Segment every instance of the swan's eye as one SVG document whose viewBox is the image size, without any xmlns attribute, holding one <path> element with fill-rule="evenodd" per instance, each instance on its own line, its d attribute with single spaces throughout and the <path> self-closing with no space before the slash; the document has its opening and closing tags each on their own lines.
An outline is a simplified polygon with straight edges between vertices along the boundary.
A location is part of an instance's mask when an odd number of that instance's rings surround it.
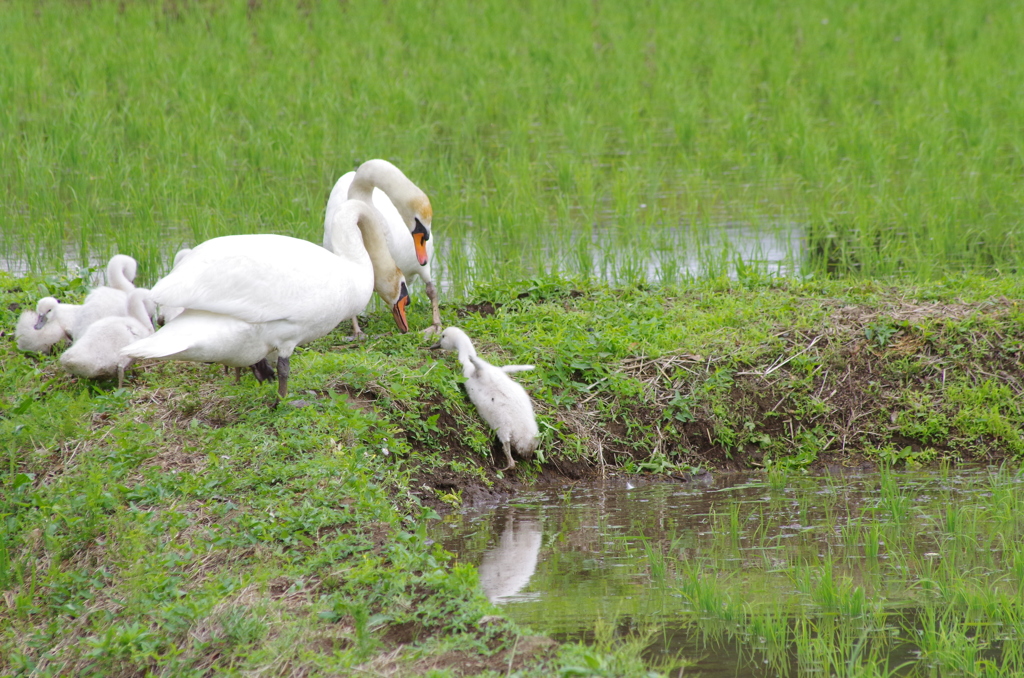
<svg viewBox="0 0 1024 678">
<path fill-rule="evenodd" d="M 415 226 L 412 232 L 413 235 L 422 235 L 422 241 L 425 242 L 430 239 L 430 233 L 424 226 L 418 217 L 415 220 Z"/>
</svg>

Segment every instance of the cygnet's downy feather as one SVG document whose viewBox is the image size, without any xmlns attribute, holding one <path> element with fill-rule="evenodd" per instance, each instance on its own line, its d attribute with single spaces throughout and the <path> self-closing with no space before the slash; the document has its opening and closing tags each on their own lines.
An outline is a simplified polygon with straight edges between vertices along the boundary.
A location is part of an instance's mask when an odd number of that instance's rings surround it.
<svg viewBox="0 0 1024 678">
<path fill-rule="evenodd" d="M 86 330 L 60 358 L 62 366 L 76 376 L 93 379 L 117 376 L 119 387 L 123 386 L 125 369 L 132 363 L 132 358 L 121 355 L 121 350 L 128 345 L 153 333 L 148 304 L 148 290 L 138 289 L 130 293 L 128 305 L 129 314 L 102 318 L 91 324 Z"/>
<path fill-rule="evenodd" d="M 532 365 L 509 365 L 501 367 L 495 366 L 478 357 L 468 335 L 458 327 L 448 327 L 441 334 L 440 340 L 430 348 L 457 351 L 459 360 L 463 367 L 466 391 L 483 419 L 496 433 L 502 444 L 507 463 L 505 470 L 514 469 L 515 463 L 510 453 L 514 450 L 521 458 L 530 459 L 539 444 L 539 432 L 530 398 L 522 387 L 510 378 L 507 374 L 534 369 Z"/>
<path fill-rule="evenodd" d="M 16 326 L 15 335 L 18 348 L 23 351 L 48 353 L 54 345 L 71 338 L 71 330 L 80 307 L 72 304 L 61 304 L 56 298 L 48 296 L 39 299 L 35 311 L 26 311 L 22 313 Z"/>
<path fill-rule="evenodd" d="M 76 340 L 83 336 L 91 324 L 103 318 L 111 316 L 124 316 L 128 314 L 128 296 L 135 288 L 133 283 L 137 270 L 137 263 L 135 259 L 127 255 L 118 254 L 111 258 L 108 264 L 106 273 L 107 285 L 95 288 L 87 296 L 83 303 L 72 328 L 71 337 Z"/>
</svg>

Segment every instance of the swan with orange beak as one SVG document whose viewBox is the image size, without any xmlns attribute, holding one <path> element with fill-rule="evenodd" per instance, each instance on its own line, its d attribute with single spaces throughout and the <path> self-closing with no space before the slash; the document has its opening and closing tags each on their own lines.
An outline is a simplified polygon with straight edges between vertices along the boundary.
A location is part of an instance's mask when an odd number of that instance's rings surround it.
<svg viewBox="0 0 1024 678">
<path fill-rule="evenodd" d="M 120 354 L 136 359 L 179 360 L 221 364 L 232 367 L 252 367 L 258 379 L 269 378 L 273 373 L 267 358 L 277 357 L 278 395 L 286 397 L 290 370 L 290 357 L 296 347 L 326 335 L 344 319 L 352 318 L 364 309 L 375 289 L 385 298 L 402 333 L 409 329 L 404 312 L 409 299 L 405 279 L 391 257 L 384 242 L 379 212 L 365 203 L 352 200 L 341 204 L 331 220 L 330 238 L 336 249 L 329 251 L 305 240 L 272 234 L 237 235 L 214 238 L 199 245 L 152 288 L 151 295 L 158 304 L 185 308 L 183 312 L 150 336 L 126 346 Z"/>
<path fill-rule="evenodd" d="M 432 221 L 432 206 L 426 194 L 392 163 L 382 159 L 373 159 L 362 163 L 356 171 L 344 174 L 337 182 L 331 192 L 326 211 L 325 226 L 338 206 L 347 199 L 356 199 L 373 205 L 383 214 L 386 226 L 385 232 L 389 251 L 407 279 L 417 276 L 424 281 L 426 293 L 432 304 L 432 324 L 424 332 L 428 334 L 439 333 L 442 327 L 436 288 L 432 280 L 430 265 L 434 250 L 431 227 Z"/>
</svg>

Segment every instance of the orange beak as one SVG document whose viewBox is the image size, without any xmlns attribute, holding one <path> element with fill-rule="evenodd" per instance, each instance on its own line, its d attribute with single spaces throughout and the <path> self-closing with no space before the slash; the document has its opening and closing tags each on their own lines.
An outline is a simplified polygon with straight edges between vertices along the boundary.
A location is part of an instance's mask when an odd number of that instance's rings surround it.
<svg viewBox="0 0 1024 678">
<path fill-rule="evenodd" d="M 401 283 L 401 291 L 399 299 L 394 305 L 392 309 L 392 313 L 396 324 L 402 333 L 407 333 L 409 329 L 405 310 L 410 300 L 405 282 Z"/>
<path fill-rule="evenodd" d="M 416 224 L 412 232 L 413 241 L 418 262 L 422 266 L 427 264 L 428 258 L 426 247 L 426 242 L 430 239 L 430 234 L 420 221 L 416 218 Z"/>
</svg>

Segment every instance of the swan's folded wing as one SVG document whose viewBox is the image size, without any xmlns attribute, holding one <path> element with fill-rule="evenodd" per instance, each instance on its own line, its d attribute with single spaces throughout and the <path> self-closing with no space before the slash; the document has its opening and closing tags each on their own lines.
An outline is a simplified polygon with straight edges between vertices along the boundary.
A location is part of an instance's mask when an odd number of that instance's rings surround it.
<svg viewBox="0 0 1024 678">
<path fill-rule="evenodd" d="M 338 266 L 338 259 L 327 251 L 310 243 L 290 238 L 265 240 L 265 246 L 228 254 L 221 251 L 204 251 L 199 247 L 153 287 L 151 297 L 162 305 L 175 306 L 225 315 L 252 323 L 268 322 L 289 317 L 296 308 L 315 300 L 323 291 L 312 281 L 324 279 L 316 274 Z"/>
</svg>

